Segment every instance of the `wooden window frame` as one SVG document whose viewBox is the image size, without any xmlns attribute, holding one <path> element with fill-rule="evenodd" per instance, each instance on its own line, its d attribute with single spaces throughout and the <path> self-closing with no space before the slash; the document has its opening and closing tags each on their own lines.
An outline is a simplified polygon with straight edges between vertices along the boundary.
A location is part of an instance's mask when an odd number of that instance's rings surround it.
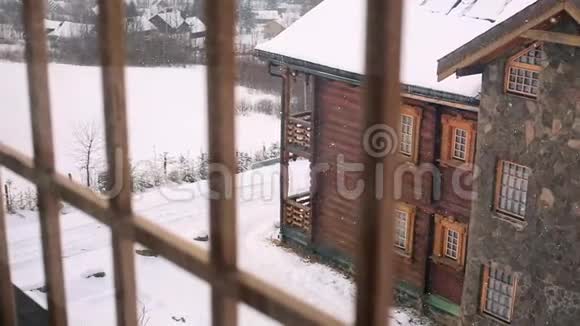
<svg viewBox="0 0 580 326">
<path fill-rule="evenodd" d="M 412 157 L 414 151 L 415 127 L 415 117 L 405 114 L 401 114 L 401 126 L 400 138 L 401 136 L 400 143 L 400 153 L 406 156 Z M 408 145 L 409 149 L 408 153 L 405 149 L 405 146 L 403 146 L 403 142 L 405 138 L 405 134 L 404 129 L 405 125 L 405 117 L 410 121 L 409 126 L 409 132 L 408 136 L 410 137 L 410 142 Z"/>
<path fill-rule="evenodd" d="M 469 140 L 469 135 L 470 131 L 459 127 L 454 127 L 453 129 L 451 149 L 452 155 L 452 159 L 465 162 L 467 159 L 470 147 L 468 142 Z M 465 143 L 463 144 L 458 143 L 457 138 L 463 136 L 458 134 L 460 130 L 465 133 Z M 462 153 L 463 157 L 457 157 L 456 152 Z M 457 148 L 461 145 L 465 146 L 463 150 Z"/>
<path fill-rule="evenodd" d="M 503 171 L 504 162 L 527 169 L 528 169 L 528 184 L 525 190 L 526 200 L 526 204 L 525 213 L 527 213 L 527 206 L 528 202 L 527 198 L 529 191 L 529 185 L 530 177 L 532 173 L 532 169 L 524 165 L 519 164 L 512 161 L 506 160 L 498 160 L 496 168 L 495 186 L 494 205 L 494 210 L 496 213 L 511 219 L 514 219 L 518 222 L 522 222 L 526 220 L 526 215 L 522 215 L 503 209 L 499 207 L 501 198 Z"/>
<path fill-rule="evenodd" d="M 465 224 L 458 221 L 453 217 L 436 214 L 435 217 L 435 233 L 433 249 L 433 258 L 434 262 L 447 265 L 457 270 L 462 270 L 465 265 L 465 259 L 467 246 L 468 226 Z M 458 233 L 459 237 L 458 239 L 457 258 L 454 259 L 446 255 L 448 230 L 452 230 Z"/>
<path fill-rule="evenodd" d="M 475 146 L 477 125 L 475 121 L 469 120 L 459 117 L 448 115 L 442 115 L 442 135 L 441 148 L 440 163 L 445 166 L 457 167 L 462 166 L 471 169 L 475 158 Z M 455 129 L 462 129 L 467 131 L 466 137 L 465 160 L 461 160 L 454 157 L 455 139 Z"/>
<path fill-rule="evenodd" d="M 461 253 L 462 246 L 461 239 L 462 241 L 462 236 L 459 231 L 453 228 L 447 228 L 444 232 L 443 236 L 444 238 L 444 242 L 442 250 L 444 253 L 444 257 L 454 260 L 459 260 L 461 256 L 460 251 Z M 457 243 L 453 243 L 452 241 L 457 241 Z M 449 254 L 450 251 L 453 254 Z M 451 242 L 450 240 L 451 237 Z"/>
<path fill-rule="evenodd" d="M 534 73 L 538 73 L 540 75 L 545 68 L 541 65 L 536 65 L 518 62 L 516 60 L 523 55 L 534 49 L 539 49 L 543 52 L 543 42 L 535 42 L 525 48 L 509 58 L 506 64 L 504 75 L 504 92 L 507 94 L 511 94 L 524 97 L 530 99 L 537 100 L 540 86 L 540 78 L 538 78 L 538 93 L 535 94 L 522 91 L 515 90 L 509 89 L 510 75 L 511 69 L 520 69 Z"/>
<path fill-rule="evenodd" d="M 399 154 L 404 158 L 415 164 L 419 163 L 418 162 L 420 149 L 420 135 L 422 115 L 422 109 L 418 107 L 405 104 L 401 105 L 401 113 L 399 126 L 399 130 L 398 134 L 400 139 L 398 144 L 399 148 Z M 401 129 L 402 125 L 402 120 L 403 116 L 407 116 L 412 118 L 413 122 L 411 153 L 405 153 L 401 151 L 400 141 L 402 140 L 402 133 Z"/>
<path fill-rule="evenodd" d="M 490 271 L 491 265 L 494 265 L 494 268 L 498 268 L 496 264 L 493 263 L 489 264 L 485 264 L 483 265 L 480 295 L 480 302 L 479 311 L 482 315 L 490 317 L 503 323 L 509 324 L 512 322 L 514 309 L 515 307 L 517 290 L 519 278 L 519 274 L 509 271 L 509 272 L 513 278 L 512 293 L 511 291 L 510 315 L 508 320 L 491 312 L 486 309 L 488 290 L 489 292 L 489 287 Z"/>
<path fill-rule="evenodd" d="M 406 234 L 406 242 L 404 248 L 394 245 L 393 246 L 396 253 L 407 258 L 411 258 L 413 253 L 414 232 L 416 209 L 415 207 L 407 204 L 401 203 L 397 203 L 395 207 L 395 212 L 400 211 L 406 213 L 407 217 Z"/>
</svg>

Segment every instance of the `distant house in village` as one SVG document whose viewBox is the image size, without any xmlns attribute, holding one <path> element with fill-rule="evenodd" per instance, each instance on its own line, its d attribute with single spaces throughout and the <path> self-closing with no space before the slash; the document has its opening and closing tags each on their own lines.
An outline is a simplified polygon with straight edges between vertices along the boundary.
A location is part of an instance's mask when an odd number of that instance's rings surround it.
<svg viewBox="0 0 580 326">
<path fill-rule="evenodd" d="M 186 22 L 180 10 L 172 8 L 170 8 L 156 14 L 152 16 L 149 20 L 155 27 L 159 32 L 167 34 L 181 34 L 189 32 L 189 27 Z"/>
<path fill-rule="evenodd" d="M 142 16 L 128 17 L 126 19 L 126 27 L 127 33 L 141 33 L 148 34 L 154 31 L 156 31 L 156 27 L 151 23 L 148 17 L 141 15 Z"/>
<path fill-rule="evenodd" d="M 44 22 L 45 29 L 47 34 L 49 34 L 56 30 L 63 22 L 61 21 L 56 21 L 48 19 L 45 19 Z"/>
<path fill-rule="evenodd" d="M 200 49 L 205 47 L 205 40 L 207 32 L 206 25 L 197 17 L 187 17 L 185 20 L 187 25 L 189 26 L 190 32 L 190 37 L 191 47 L 195 49 Z"/>
<path fill-rule="evenodd" d="M 181 11 L 173 8 L 170 8 L 156 14 L 149 18 L 147 24 L 148 30 L 163 34 L 169 35 L 172 37 L 188 43 L 192 48 L 203 48 L 205 43 L 206 31 L 206 25 L 197 17 L 185 17 Z M 135 25 L 143 22 L 142 18 L 137 20 L 137 22 L 133 23 Z"/>
<path fill-rule="evenodd" d="M 281 22 L 274 20 L 273 20 L 263 24 L 262 28 L 263 36 L 265 40 L 268 40 L 273 38 L 285 30 L 285 26 L 283 26 Z"/>
<path fill-rule="evenodd" d="M 12 41 L 20 39 L 22 39 L 22 33 L 21 31 L 17 31 L 12 24 L 0 24 L 0 41 Z"/>
<path fill-rule="evenodd" d="M 397 295 L 403 300 L 416 300 L 445 325 L 576 325 L 580 310 L 579 256 L 577 231 L 580 227 L 580 101 L 578 95 L 580 87 L 580 0 L 514 0 L 454 5 L 455 1 L 434 3 L 439 8 L 430 8 L 417 1 L 405 1 L 401 67 L 401 124 L 392 127 L 393 154 L 398 161 L 395 185 L 396 206 L 393 217 L 395 233 L 393 245 Z M 365 218 L 362 200 L 347 190 L 356 189 L 362 172 L 344 169 L 346 163 L 361 163 L 368 154 L 362 145 L 366 133 L 361 96 L 364 92 L 365 0 L 326 0 L 276 38 L 257 46 L 256 55 L 270 63 L 269 71 L 282 77 L 281 202 L 280 230 L 283 241 L 303 247 L 351 271 L 356 254 L 358 220 Z M 303 193 L 289 192 L 290 160 L 309 159 L 312 167 L 310 191 Z M 306 98 L 304 107 L 290 109 L 290 98 L 300 92 Z M 304 80 L 304 88 L 292 87 L 296 80 Z M 481 175 L 474 184 L 470 183 L 476 172 Z"/>
<path fill-rule="evenodd" d="M 86 36 L 95 34 L 96 32 L 95 25 L 91 24 L 80 23 L 65 21 L 59 22 L 57 23 L 53 21 L 47 21 L 48 23 L 45 27 L 49 38 L 65 39 L 76 38 L 81 38 Z"/>
<path fill-rule="evenodd" d="M 255 10 L 254 12 L 255 18 L 254 18 L 256 23 L 259 24 L 263 24 L 272 21 L 280 20 L 282 18 L 281 17 L 277 10 Z"/>
</svg>

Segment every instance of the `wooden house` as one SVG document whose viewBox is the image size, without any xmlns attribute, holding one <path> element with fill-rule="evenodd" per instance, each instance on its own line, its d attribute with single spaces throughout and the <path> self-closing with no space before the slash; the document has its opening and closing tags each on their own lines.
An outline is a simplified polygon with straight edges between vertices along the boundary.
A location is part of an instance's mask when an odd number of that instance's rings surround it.
<svg viewBox="0 0 580 326">
<path fill-rule="evenodd" d="M 472 185 L 475 168 L 481 83 L 481 74 L 459 79 L 449 78 L 441 81 L 437 80 L 437 60 L 453 50 L 504 21 L 530 3 L 526 0 L 514 0 L 493 19 L 475 19 L 453 14 L 442 14 L 425 9 L 419 1 L 405 1 L 401 77 L 401 117 L 399 126 L 378 126 L 387 136 L 384 140 L 391 149 L 387 154 L 397 156 L 399 162 L 395 174 L 394 193 L 398 203 L 393 218 L 395 226 L 394 245 L 398 295 L 401 299 L 417 301 L 445 323 L 454 324 L 460 318 L 473 196 Z M 364 90 L 365 3 L 357 0 L 326 0 L 275 38 L 257 47 L 256 55 L 270 62 L 270 73 L 282 77 L 282 87 L 281 236 L 289 244 L 301 246 L 348 270 L 352 267 L 358 240 L 356 230 L 363 211 L 361 199 L 352 193 L 360 183 L 361 171 L 353 167 L 368 154 L 367 138 L 374 131 L 364 130 L 361 94 Z M 290 161 L 307 158 L 311 164 L 311 187 L 309 193 L 288 193 L 288 180 L 292 173 Z M 305 97 L 305 107 L 291 109 L 290 98 L 299 94 Z"/>
<path fill-rule="evenodd" d="M 181 11 L 173 8 L 169 8 L 156 14 L 152 16 L 149 20 L 155 27 L 160 33 L 176 35 L 177 34 L 189 34 L 189 26 L 183 16 Z"/>
<path fill-rule="evenodd" d="M 463 325 L 470 325 L 577 325 L 580 313 L 580 254 L 578 250 L 580 223 L 580 0 L 538 0 L 515 15 L 443 57 L 439 62 L 439 79 L 455 74 L 463 76 L 482 74 L 483 80 L 479 114 L 477 153 L 476 160 L 481 175 L 474 183 L 478 191 L 477 200 L 473 202 L 469 238 L 478 240 L 469 243 L 462 301 Z"/>
<path fill-rule="evenodd" d="M 279 34 L 286 28 L 281 21 L 277 20 L 274 20 L 267 22 L 262 25 L 263 37 L 267 40 L 271 39 Z"/>
</svg>

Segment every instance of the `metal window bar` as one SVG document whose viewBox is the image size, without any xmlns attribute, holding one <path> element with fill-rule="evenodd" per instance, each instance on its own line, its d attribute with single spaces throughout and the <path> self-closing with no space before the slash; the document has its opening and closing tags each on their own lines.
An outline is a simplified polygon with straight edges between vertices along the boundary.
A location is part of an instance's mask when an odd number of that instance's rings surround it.
<svg viewBox="0 0 580 326">
<path fill-rule="evenodd" d="M 46 44 L 43 22 L 43 2 L 24 0 L 24 20 L 34 146 L 34 161 L 0 142 L 0 164 L 35 184 L 39 193 L 43 247 L 48 293 L 50 325 L 66 325 L 66 306 L 58 216 L 60 199 L 64 200 L 108 226 L 112 229 L 118 326 L 137 326 L 133 244 L 138 242 L 154 250 L 168 260 L 209 283 L 212 289 L 212 319 L 214 325 L 237 325 L 237 303 L 242 302 L 285 324 L 310 325 L 341 325 L 335 318 L 236 268 L 235 207 L 234 186 L 227 188 L 223 172 L 210 174 L 210 187 L 217 195 L 210 200 L 211 247 L 210 254 L 163 229 L 133 212 L 131 202 L 124 78 L 124 59 L 123 0 L 99 0 L 100 36 L 108 164 L 111 183 L 119 187 L 111 200 L 105 200 L 55 171 L 51 127 Z M 375 190 L 379 182 L 391 183 L 394 164 L 393 157 L 377 158 L 368 156 L 366 162 L 365 214 L 360 224 L 359 259 L 357 263 L 357 325 L 384 325 L 387 321 L 387 311 L 391 301 L 391 268 L 392 220 L 384 216 L 392 216 L 393 206 L 391 187 L 384 187 L 383 196 L 376 196 Z M 233 32 L 235 0 L 216 0 L 207 2 L 206 9 L 208 33 L 208 87 L 210 160 L 230 172 L 234 172 L 234 118 L 233 101 L 234 73 Z M 378 124 L 397 125 L 399 118 L 399 62 L 402 1 L 368 0 L 367 41 L 366 123 L 368 127 Z M 1 302 L 8 302 L 0 307 L 3 325 L 16 325 L 10 291 L 7 286 L 9 269 L 7 259 L 3 210 L 0 214 L 0 272 L 2 276 Z M 384 172 L 374 168 L 377 164 L 385 164 Z"/>
</svg>

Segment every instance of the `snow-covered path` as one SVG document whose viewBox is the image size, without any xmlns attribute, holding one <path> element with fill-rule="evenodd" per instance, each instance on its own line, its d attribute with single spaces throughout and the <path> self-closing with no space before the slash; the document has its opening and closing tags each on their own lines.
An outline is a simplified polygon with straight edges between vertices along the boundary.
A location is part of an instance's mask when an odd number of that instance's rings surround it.
<svg viewBox="0 0 580 326">
<path fill-rule="evenodd" d="M 274 223 L 278 220 L 279 204 L 277 184 L 278 167 L 268 167 L 240 174 L 239 181 L 238 251 L 240 267 L 347 322 L 353 320 L 353 302 L 355 290 L 351 281 L 327 266 L 308 262 L 299 256 L 272 243 L 278 233 Z M 109 229 L 76 210 L 68 208 L 68 213 L 62 216 L 63 244 L 69 317 L 73 325 L 92 326 L 113 325 L 115 320 L 113 304 L 114 300 Z M 150 326 L 183 325 L 210 325 L 209 286 L 161 258 L 136 255 L 140 307 L 144 307 Z M 205 182 L 171 188 L 165 188 L 139 195 L 135 199 L 136 210 L 156 223 L 200 246 L 207 248 L 207 242 L 196 242 L 192 239 L 200 233 L 206 232 L 208 225 L 208 205 L 204 195 L 207 191 Z M 28 212 L 9 216 L 9 235 L 11 266 L 15 283 L 41 304 L 46 305 L 44 294 L 36 289 L 43 286 L 41 255 L 37 217 L 35 213 Z M 308 188 L 308 162 L 298 160 L 292 167 L 291 190 L 298 191 Z M 240 315 L 241 325 L 277 325 L 274 321 L 242 305 Z M 413 312 L 401 310 L 394 314 L 395 325 L 421 325 L 409 322 Z M 86 277 L 98 272 L 106 272 L 104 278 Z"/>
</svg>

